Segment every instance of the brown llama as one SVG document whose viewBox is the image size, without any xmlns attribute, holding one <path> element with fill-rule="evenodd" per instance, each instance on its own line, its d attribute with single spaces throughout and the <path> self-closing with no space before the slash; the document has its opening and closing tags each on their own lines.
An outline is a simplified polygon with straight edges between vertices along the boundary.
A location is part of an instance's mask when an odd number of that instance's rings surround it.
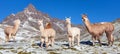
<svg viewBox="0 0 120 54">
<path fill-rule="evenodd" d="M 95 40 L 99 40 L 98 41 L 101 47 L 101 45 L 102 45 L 100 40 L 100 36 L 105 32 L 106 36 L 108 40 L 108 45 L 111 46 L 113 45 L 114 39 L 114 38 L 112 34 L 114 30 L 114 27 L 112 23 L 106 22 L 99 23 L 95 24 L 91 24 L 87 16 L 88 15 L 83 14 L 82 16 L 82 20 L 84 23 L 89 33 L 92 35 L 93 45 L 96 45 L 94 44 Z"/>
<path fill-rule="evenodd" d="M 11 38 L 15 41 L 15 37 L 18 30 L 20 24 L 20 20 L 18 19 L 14 21 L 14 26 L 9 26 L 5 27 L 4 32 L 6 36 L 5 35 L 5 40 L 6 42 L 10 41 L 10 37 Z"/>
<path fill-rule="evenodd" d="M 43 22 L 43 20 L 39 20 L 38 23 L 40 26 L 39 27 L 41 35 L 41 46 L 42 48 L 44 41 L 46 45 L 46 48 L 48 48 L 49 44 L 51 44 L 52 47 L 54 45 L 54 41 L 56 33 L 56 31 L 52 28 L 48 28 L 47 26 L 47 29 L 44 29 Z M 50 24 L 50 26 L 51 26 L 51 25 Z M 49 43 L 49 42 L 50 42 L 50 43 Z"/>
</svg>

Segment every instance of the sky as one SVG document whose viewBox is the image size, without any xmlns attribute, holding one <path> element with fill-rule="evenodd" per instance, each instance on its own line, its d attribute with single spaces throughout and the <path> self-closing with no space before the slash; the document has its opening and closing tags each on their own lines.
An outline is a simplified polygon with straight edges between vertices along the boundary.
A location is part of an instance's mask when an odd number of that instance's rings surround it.
<svg viewBox="0 0 120 54">
<path fill-rule="evenodd" d="M 57 18 L 62 19 L 60 20 L 65 20 L 65 17 L 71 17 L 71 20 L 73 24 L 83 24 L 82 20 L 81 19 L 81 15 L 83 14 L 87 14 L 89 19 L 91 23 L 106 22 L 111 22 L 117 19 L 118 18 L 120 18 L 120 0 L 0 0 L 0 22 L 1 22 L 8 16 L 13 13 L 15 14 L 19 12 L 24 10 L 24 8 L 26 8 L 29 4 L 33 4 L 37 10 L 42 11 L 40 12 L 46 13 L 50 15 L 50 17 Z"/>
</svg>

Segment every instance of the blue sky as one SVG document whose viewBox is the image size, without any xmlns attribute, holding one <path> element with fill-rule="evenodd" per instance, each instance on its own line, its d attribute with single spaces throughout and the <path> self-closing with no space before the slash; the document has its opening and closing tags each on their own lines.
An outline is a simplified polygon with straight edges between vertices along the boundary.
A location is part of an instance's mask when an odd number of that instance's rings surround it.
<svg viewBox="0 0 120 54">
<path fill-rule="evenodd" d="M 65 20 L 65 16 L 67 17 L 71 16 L 72 23 L 75 24 L 82 24 L 81 15 L 84 13 L 86 13 L 88 16 L 91 22 L 91 23 L 102 22 L 111 22 L 118 18 L 120 18 L 120 0 L 0 0 L 0 21 L 1 21 L 6 17 L 10 15 L 11 13 L 15 13 L 15 14 L 19 12 L 25 10 L 23 9 L 29 5 L 27 4 L 31 4 L 30 3 L 34 5 L 35 6 L 37 10 L 41 11 L 41 12 L 49 14 L 50 16 L 54 18 L 58 18 L 62 20 Z"/>
</svg>

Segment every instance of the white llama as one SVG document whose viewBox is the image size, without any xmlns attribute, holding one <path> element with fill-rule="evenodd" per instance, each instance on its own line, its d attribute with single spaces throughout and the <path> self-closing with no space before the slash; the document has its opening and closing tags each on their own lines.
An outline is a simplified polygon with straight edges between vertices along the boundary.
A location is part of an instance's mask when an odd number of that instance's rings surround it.
<svg viewBox="0 0 120 54">
<path fill-rule="evenodd" d="M 80 29 L 76 27 L 71 27 L 71 22 L 70 18 L 66 18 L 67 30 L 69 42 L 69 47 L 74 46 L 74 38 L 76 37 L 78 41 L 77 44 L 79 47 L 80 43 L 79 45 L 80 39 Z"/>
</svg>

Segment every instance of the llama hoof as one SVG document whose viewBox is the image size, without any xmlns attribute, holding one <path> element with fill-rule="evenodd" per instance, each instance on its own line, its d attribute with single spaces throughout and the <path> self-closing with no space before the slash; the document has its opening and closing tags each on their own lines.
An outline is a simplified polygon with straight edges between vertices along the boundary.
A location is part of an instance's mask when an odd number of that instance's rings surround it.
<svg viewBox="0 0 120 54">
<path fill-rule="evenodd" d="M 68 47 L 69 50 L 71 47 Z"/>
<path fill-rule="evenodd" d="M 38 47 L 42 48 L 44 47 L 40 46 Z"/>
<path fill-rule="evenodd" d="M 95 46 L 95 44 L 92 44 L 92 46 Z"/>
<path fill-rule="evenodd" d="M 53 45 L 48 45 L 51 47 L 53 47 Z"/>
<path fill-rule="evenodd" d="M 43 48 L 41 46 L 38 47 Z"/>
<path fill-rule="evenodd" d="M 68 48 L 71 48 L 73 46 L 68 46 Z"/>
<path fill-rule="evenodd" d="M 110 44 L 107 46 L 111 47 L 113 45 Z"/>
<path fill-rule="evenodd" d="M 79 46 L 80 46 L 80 44 L 76 45 Z"/>
<path fill-rule="evenodd" d="M 45 47 L 46 50 L 48 47 Z"/>
</svg>

